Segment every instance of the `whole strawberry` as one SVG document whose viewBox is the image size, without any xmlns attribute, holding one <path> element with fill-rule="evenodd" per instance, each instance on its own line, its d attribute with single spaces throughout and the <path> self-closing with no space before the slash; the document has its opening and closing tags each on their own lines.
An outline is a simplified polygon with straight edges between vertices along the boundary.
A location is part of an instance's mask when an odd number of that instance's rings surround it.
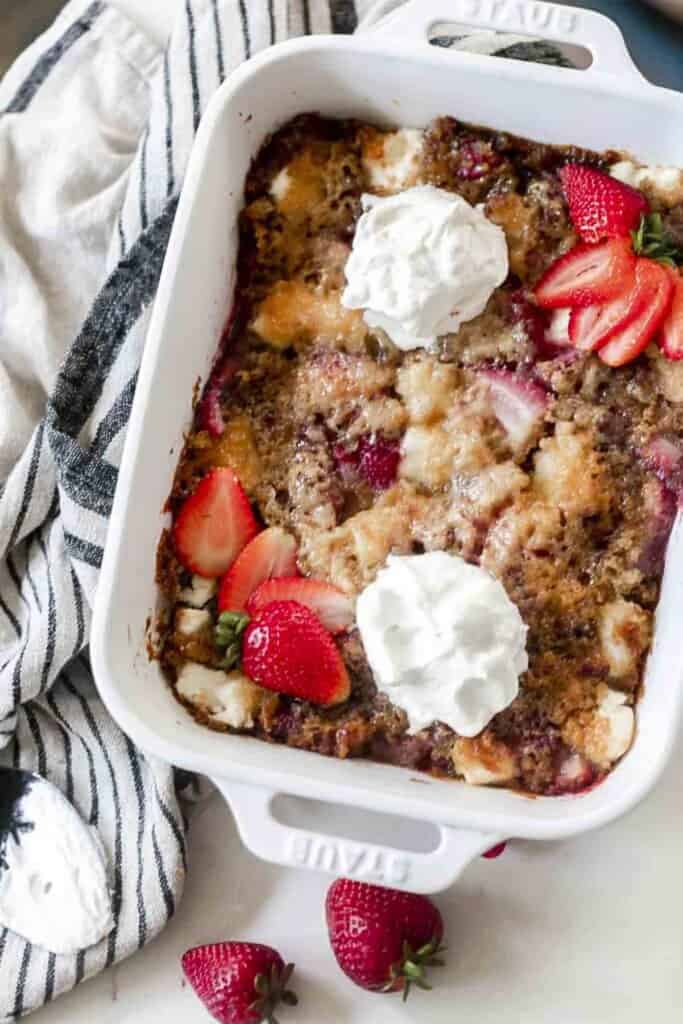
<svg viewBox="0 0 683 1024">
<path fill-rule="evenodd" d="M 265 605 L 247 625 L 242 637 L 242 670 L 253 680 L 264 688 L 322 705 L 338 704 L 348 699 L 350 691 L 350 680 L 342 658 L 332 637 L 311 609 L 295 600 L 275 600 Z"/>
<path fill-rule="evenodd" d="M 568 204 L 572 222 L 583 240 L 590 243 L 596 243 L 606 238 L 628 238 L 631 231 L 637 228 L 642 215 L 647 214 L 649 207 L 648 201 L 641 192 L 597 169 L 578 163 L 568 163 L 560 170 L 559 174 Z"/>
<path fill-rule="evenodd" d="M 189 950 L 182 956 L 182 967 L 188 981 L 207 1010 L 221 1024 L 259 1024 L 264 1021 L 270 1024 L 278 1024 L 273 1013 L 280 1003 L 290 1006 L 297 1005 L 297 996 L 286 988 L 294 968 L 292 964 L 285 965 L 279 953 L 269 946 L 250 942 L 222 942 L 195 947 Z"/>
<path fill-rule="evenodd" d="M 405 1000 L 413 983 L 420 989 L 430 989 L 425 977 L 427 967 L 444 965 L 437 955 L 442 951 L 443 923 L 440 912 L 426 897 L 346 879 L 338 879 L 329 888 L 326 900 L 326 919 L 332 949 L 342 971 L 356 984 L 365 989 L 382 992 L 401 991 Z"/>
</svg>

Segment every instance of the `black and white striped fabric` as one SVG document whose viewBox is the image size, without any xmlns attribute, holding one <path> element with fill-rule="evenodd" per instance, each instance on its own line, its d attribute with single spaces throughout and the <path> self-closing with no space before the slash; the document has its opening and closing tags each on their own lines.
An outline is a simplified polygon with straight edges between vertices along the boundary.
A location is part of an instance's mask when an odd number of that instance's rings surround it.
<svg viewBox="0 0 683 1024">
<path fill-rule="evenodd" d="M 108 716 L 95 690 L 87 656 L 88 628 L 129 411 L 148 320 L 193 137 L 205 105 L 226 74 L 240 62 L 278 40 L 305 33 L 354 31 L 370 3 L 350 0 L 182 0 L 169 46 L 162 52 L 116 10 L 99 0 L 71 0 L 53 27 L 19 58 L 0 86 L 0 762 L 35 770 L 59 786 L 87 822 L 97 827 L 109 858 L 116 928 L 103 942 L 73 957 L 55 956 L 0 930 L 0 1018 L 11 1021 L 131 953 L 155 936 L 173 913 L 181 895 L 186 868 L 185 828 L 171 768 L 136 750 Z M 504 39 L 482 44 L 490 52 L 504 48 Z M 532 49 L 508 55 L 544 59 Z"/>
</svg>

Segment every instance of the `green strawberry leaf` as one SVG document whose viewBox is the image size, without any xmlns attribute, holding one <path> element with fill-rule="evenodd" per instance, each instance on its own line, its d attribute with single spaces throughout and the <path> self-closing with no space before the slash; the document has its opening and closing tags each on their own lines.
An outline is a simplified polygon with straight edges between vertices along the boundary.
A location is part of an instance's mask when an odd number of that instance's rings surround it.
<svg viewBox="0 0 683 1024">
<path fill-rule="evenodd" d="M 683 251 L 679 249 L 667 233 L 663 224 L 661 214 L 656 213 L 641 216 L 638 228 L 631 232 L 634 252 L 638 255 L 646 257 L 673 268 L 683 264 Z"/>
</svg>

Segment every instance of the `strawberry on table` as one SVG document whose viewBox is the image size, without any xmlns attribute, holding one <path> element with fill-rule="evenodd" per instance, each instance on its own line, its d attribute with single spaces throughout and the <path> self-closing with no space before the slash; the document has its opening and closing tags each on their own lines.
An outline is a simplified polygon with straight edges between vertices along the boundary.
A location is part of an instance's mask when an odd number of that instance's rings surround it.
<svg viewBox="0 0 683 1024">
<path fill-rule="evenodd" d="M 177 516 L 173 529 L 173 539 L 177 556 L 185 568 L 198 575 L 210 578 L 221 576 L 229 567 L 245 545 L 255 536 L 259 528 L 246 495 L 233 471 L 228 468 L 214 468 L 200 481 L 195 490 L 184 502 Z"/>
<path fill-rule="evenodd" d="M 572 222 L 584 242 L 595 243 L 607 238 L 627 238 L 632 230 L 637 227 L 641 218 L 649 209 L 648 201 L 642 193 L 603 172 L 584 164 L 569 163 L 560 170 L 559 174 L 568 204 Z"/>
<path fill-rule="evenodd" d="M 354 607 L 352 599 L 334 585 L 317 579 L 284 575 L 280 577 L 268 580 L 254 590 L 246 605 L 248 613 L 253 616 L 257 614 L 268 604 L 274 601 L 295 601 L 309 608 L 318 618 L 325 628 L 334 634 L 342 632 L 350 628 L 354 620 Z"/>
<path fill-rule="evenodd" d="M 286 988 L 295 967 L 291 964 L 285 965 L 279 953 L 269 946 L 250 942 L 219 942 L 189 949 L 182 957 L 182 968 L 191 986 L 210 1014 L 221 1024 L 277 1024 L 273 1013 L 280 1003 L 290 1006 L 297 1005 L 297 996 Z"/>
<path fill-rule="evenodd" d="M 271 527 L 264 530 L 251 540 L 238 556 L 221 581 L 218 596 L 218 612 L 231 611 L 244 611 L 250 596 L 264 581 L 274 577 L 294 577 L 297 570 L 296 556 L 298 547 L 293 536 L 280 527 Z"/>
<path fill-rule="evenodd" d="M 312 611 L 299 602 L 291 600 L 272 601 L 259 611 L 244 630 L 242 642 L 242 670 L 253 680 L 264 688 L 322 705 L 333 705 L 346 701 L 350 692 L 350 682 L 344 663 L 332 637 Z"/>
<path fill-rule="evenodd" d="M 340 968 L 356 985 L 369 990 L 381 992 L 402 991 L 404 1000 L 413 984 L 422 989 L 430 989 L 425 977 L 427 967 L 443 965 L 437 954 L 442 951 L 443 923 L 439 910 L 425 896 L 402 892 L 348 879 L 337 879 L 329 888 L 326 900 L 326 919 L 331 946 Z"/>
<path fill-rule="evenodd" d="M 636 259 L 630 239 L 619 238 L 606 241 L 595 245 L 579 244 L 553 263 L 540 280 L 534 291 L 536 302 L 543 308 L 578 307 L 607 302 L 617 297 L 632 282 L 635 270 Z"/>
</svg>

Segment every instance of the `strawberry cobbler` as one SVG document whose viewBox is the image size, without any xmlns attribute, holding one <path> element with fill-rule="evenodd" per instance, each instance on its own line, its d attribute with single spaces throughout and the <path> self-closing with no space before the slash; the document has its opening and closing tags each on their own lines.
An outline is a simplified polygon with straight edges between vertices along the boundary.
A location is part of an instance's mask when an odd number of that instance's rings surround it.
<svg viewBox="0 0 683 1024">
<path fill-rule="evenodd" d="M 683 172 L 637 165 L 622 154 L 549 146 L 442 117 L 424 129 L 391 130 L 307 114 L 293 120 L 265 143 L 246 181 L 235 304 L 181 457 L 169 503 L 172 523 L 159 544 L 158 580 L 167 601 L 160 658 L 177 699 L 204 725 L 335 757 L 365 757 L 449 777 L 547 795 L 573 794 L 598 783 L 630 748 L 668 540 L 683 488 Z"/>
</svg>

